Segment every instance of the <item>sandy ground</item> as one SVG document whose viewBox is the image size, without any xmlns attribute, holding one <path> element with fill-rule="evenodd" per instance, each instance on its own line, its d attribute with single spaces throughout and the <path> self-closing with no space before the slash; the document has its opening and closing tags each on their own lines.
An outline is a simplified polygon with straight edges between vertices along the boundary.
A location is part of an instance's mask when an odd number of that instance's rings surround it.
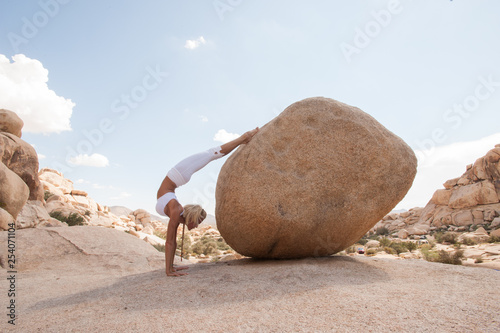
<svg viewBox="0 0 500 333">
<path fill-rule="evenodd" d="M 130 267 L 146 267 L 143 262 L 129 260 L 128 266 L 120 262 L 126 260 L 128 254 L 100 253 L 99 248 L 82 249 L 72 235 L 60 236 L 51 230 L 52 243 L 67 241 L 78 250 L 68 251 L 62 256 L 52 255 L 37 266 L 31 264 L 18 273 L 16 302 L 18 318 L 14 330 L 3 314 L 0 331 L 37 332 L 295 332 L 500 332 L 500 270 L 447 265 L 416 260 L 396 260 L 358 256 L 354 257 L 338 256 L 297 260 L 267 261 L 244 259 L 218 263 L 190 264 L 188 277 L 165 277 L 160 256 L 144 248 L 150 264 L 139 273 L 131 271 Z M 20 246 L 29 246 L 26 240 L 18 235 Z M 27 262 L 28 254 L 26 249 L 23 256 Z M 39 250 L 31 243 L 33 253 Z"/>
</svg>

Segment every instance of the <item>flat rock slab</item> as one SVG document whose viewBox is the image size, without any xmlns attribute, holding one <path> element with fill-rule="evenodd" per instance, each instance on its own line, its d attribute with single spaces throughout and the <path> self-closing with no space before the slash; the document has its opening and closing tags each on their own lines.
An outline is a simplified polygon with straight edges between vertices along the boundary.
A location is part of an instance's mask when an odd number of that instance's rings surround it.
<svg viewBox="0 0 500 333">
<path fill-rule="evenodd" d="M 130 234 L 109 228 L 86 226 L 75 226 L 69 227 L 32 228 L 16 230 L 16 256 L 18 260 L 17 268 L 19 272 L 38 270 L 58 270 L 63 269 L 68 272 L 88 272 L 110 274 L 123 274 L 138 273 L 164 267 L 164 254 L 158 251 L 151 245 Z M 2 259 L 5 263 L 7 247 L 6 243 L 7 232 L 3 232 L 0 242 Z"/>
<path fill-rule="evenodd" d="M 74 266 L 72 271 L 61 269 L 49 271 L 45 269 L 25 271 L 18 275 L 18 318 L 16 328 L 19 332 L 193 332 L 293 332 L 297 331 L 316 332 L 334 331 L 339 332 L 435 332 L 437 327 L 441 332 L 497 332 L 500 325 L 500 272 L 489 269 L 447 265 L 416 260 L 398 260 L 363 257 L 332 256 L 297 260 L 263 261 L 244 259 L 220 263 L 195 264 L 190 266 L 190 275 L 180 278 L 166 278 L 163 269 L 152 269 L 141 273 L 119 274 L 112 269 L 106 274 L 106 266 L 99 267 L 100 274 L 90 274 L 87 266 Z M 0 329 L 5 332 L 6 320 L 0 322 Z"/>
</svg>

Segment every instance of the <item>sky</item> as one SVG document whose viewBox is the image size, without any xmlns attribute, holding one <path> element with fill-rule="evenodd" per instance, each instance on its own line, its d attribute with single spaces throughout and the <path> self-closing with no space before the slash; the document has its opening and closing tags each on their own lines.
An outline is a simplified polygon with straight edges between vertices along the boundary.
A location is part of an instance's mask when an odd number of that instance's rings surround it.
<svg viewBox="0 0 500 333">
<path fill-rule="evenodd" d="M 0 0 L 0 107 L 16 112 L 24 120 L 23 139 L 34 146 L 39 156 L 40 167 L 57 169 L 100 204 L 154 211 L 157 190 L 167 171 L 183 158 L 227 141 L 255 127 L 266 124 L 292 103 L 309 97 L 324 96 L 359 107 L 405 141 L 416 153 L 419 163 L 417 175 L 408 194 L 395 208 L 406 209 L 425 206 L 433 194 L 446 180 L 460 176 L 470 164 L 500 142 L 500 19 L 500 2 L 495 0 L 398 0 L 380 1 L 322 0 L 175 0 L 119 0 Z M 225 158 L 211 163 L 176 191 L 180 203 L 200 203 L 213 215 L 215 208 L 215 188 L 218 174 Z"/>
</svg>

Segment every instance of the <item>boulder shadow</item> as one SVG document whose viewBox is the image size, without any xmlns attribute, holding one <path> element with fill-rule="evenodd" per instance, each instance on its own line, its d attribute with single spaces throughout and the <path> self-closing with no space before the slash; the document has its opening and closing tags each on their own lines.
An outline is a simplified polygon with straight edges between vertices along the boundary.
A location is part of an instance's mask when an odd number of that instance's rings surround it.
<svg viewBox="0 0 500 333">
<path fill-rule="evenodd" d="M 280 301 L 279 299 L 301 293 L 335 289 L 341 290 L 347 286 L 368 286 L 382 281 L 386 282 L 390 280 L 388 273 L 374 262 L 364 262 L 355 258 L 344 256 L 325 257 L 289 260 L 259 260 L 248 258 L 224 262 L 191 264 L 188 270 L 189 275 L 181 277 L 167 277 L 163 269 L 116 278 L 114 283 L 64 296 L 42 300 L 27 308 L 28 312 L 36 312 L 43 309 L 86 304 L 90 307 L 101 308 L 118 304 L 128 311 L 145 311 L 153 309 L 168 310 L 188 308 L 201 308 L 260 300 Z"/>
</svg>

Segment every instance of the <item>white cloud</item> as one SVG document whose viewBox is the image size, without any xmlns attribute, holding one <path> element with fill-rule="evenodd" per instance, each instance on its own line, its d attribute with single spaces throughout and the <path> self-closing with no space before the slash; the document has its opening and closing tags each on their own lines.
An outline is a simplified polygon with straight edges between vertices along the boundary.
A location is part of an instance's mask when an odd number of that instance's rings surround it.
<svg viewBox="0 0 500 333">
<path fill-rule="evenodd" d="M 434 192 L 438 189 L 444 188 L 442 184 L 446 181 L 461 176 L 466 170 L 466 166 L 473 163 L 479 158 L 483 156 L 490 150 L 494 148 L 496 144 L 500 144 L 500 133 L 499 133 L 474 141 L 453 143 L 449 145 L 438 147 L 428 150 L 420 150 L 414 151 L 419 158 L 418 163 L 417 173 L 412 187 L 404 199 L 397 205 L 396 209 L 407 209 L 415 207 L 424 207 L 431 198 Z"/>
<path fill-rule="evenodd" d="M 229 133 L 225 130 L 224 129 L 220 129 L 215 135 L 214 137 L 214 141 L 223 142 L 221 143 L 226 143 L 240 137 L 240 135 L 238 134 L 233 133 Z"/>
<path fill-rule="evenodd" d="M 133 196 L 129 193 L 125 192 L 121 192 L 118 196 L 109 198 L 112 200 L 119 200 Z"/>
<path fill-rule="evenodd" d="M 83 179 L 79 179 L 73 183 L 78 184 L 90 183 L 90 182 Z"/>
<path fill-rule="evenodd" d="M 113 189 L 115 188 L 111 185 L 104 185 L 96 184 L 92 184 L 92 187 L 96 189 Z"/>
<path fill-rule="evenodd" d="M 205 116 L 199 116 L 201 121 L 204 122 L 208 122 L 208 118 Z"/>
<path fill-rule="evenodd" d="M 47 158 L 46 157 L 46 156 L 42 154 L 37 154 L 39 160 Z"/>
<path fill-rule="evenodd" d="M 53 90 L 50 90 L 47 84 L 48 80 L 48 70 L 44 68 L 41 62 L 37 60 L 29 58 L 22 54 L 17 54 L 12 57 L 13 61 L 12 64 L 7 57 L 0 53 L 0 108 L 8 109 L 17 113 L 24 123 L 23 131 L 34 133 L 58 133 L 71 130 L 70 120 L 73 108 L 75 105 L 71 100 L 57 95 Z"/>
<path fill-rule="evenodd" d="M 205 44 L 206 44 L 206 41 L 203 36 L 200 36 L 200 37 L 194 40 L 187 40 L 184 46 L 187 49 L 193 50 L 199 47 L 200 45 Z"/>
<path fill-rule="evenodd" d="M 86 154 L 81 154 L 77 156 L 71 158 L 68 162 L 74 165 L 81 166 L 101 167 L 105 167 L 109 165 L 109 163 L 108 159 L 104 156 L 100 154 L 95 153 L 91 155 L 90 156 Z"/>
</svg>

